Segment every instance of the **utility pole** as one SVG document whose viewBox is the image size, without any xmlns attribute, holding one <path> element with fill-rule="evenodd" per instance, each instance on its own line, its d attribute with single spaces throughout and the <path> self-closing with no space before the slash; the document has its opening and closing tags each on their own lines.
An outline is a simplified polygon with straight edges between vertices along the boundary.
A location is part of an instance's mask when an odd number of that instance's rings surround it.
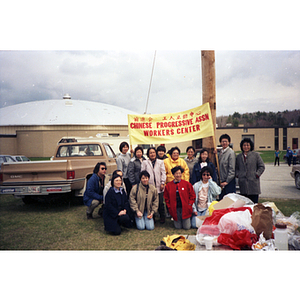
<svg viewBox="0 0 300 300">
<path fill-rule="evenodd" d="M 202 104 L 209 103 L 214 127 L 214 138 L 216 133 L 216 95 L 215 72 L 215 52 L 210 50 L 201 51 L 202 75 Z M 215 156 L 213 153 L 216 143 L 213 139 L 213 137 L 206 137 L 208 138 L 203 138 L 202 143 L 203 148 L 207 148 L 209 152 L 209 158 L 213 163 L 215 160 Z"/>
</svg>

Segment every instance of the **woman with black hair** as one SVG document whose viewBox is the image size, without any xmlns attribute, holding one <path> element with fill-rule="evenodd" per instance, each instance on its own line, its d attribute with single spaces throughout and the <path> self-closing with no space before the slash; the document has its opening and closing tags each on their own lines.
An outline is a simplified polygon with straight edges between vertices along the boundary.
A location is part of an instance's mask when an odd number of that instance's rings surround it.
<svg viewBox="0 0 300 300">
<path fill-rule="evenodd" d="M 121 231 L 121 225 L 127 228 L 131 228 L 132 224 L 130 214 L 130 207 L 127 196 L 122 186 L 122 177 L 118 174 L 114 174 L 111 181 L 112 186 L 107 193 L 105 199 L 105 204 L 103 212 L 103 215 L 105 230 L 114 235 L 120 235 Z"/>
<path fill-rule="evenodd" d="M 200 171 L 201 180 L 195 183 L 193 186 L 196 197 L 195 203 L 193 205 L 193 215 L 191 223 L 192 227 L 196 229 L 196 217 L 198 216 L 205 215 L 209 206 L 212 202 L 216 200 L 217 196 L 221 193 L 221 188 L 212 179 L 213 170 L 209 167 L 205 166 Z"/>
<path fill-rule="evenodd" d="M 236 167 L 235 174 L 239 181 L 240 194 L 250 199 L 255 203 L 258 203 L 259 194 L 261 193 L 260 184 L 260 177 L 265 170 L 265 166 L 263 161 L 261 157 L 257 152 L 253 152 L 254 144 L 251 139 L 245 138 L 240 142 L 240 147 L 242 151 L 236 158 Z"/>
<path fill-rule="evenodd" d="M 145 159 L 143 155 L 143 148 L 139 146 L 137 146 L 134 150 L 134 156 L 130 161 L 128 167 L 128 177 L 132 186 L 132 187 L 140 182 L 140 178 L 139 177 L 142 163 Z M 128 192 L 128 197 L 130 194 L 130 192 Z"/>
<path fill-rule="evenodd" d="M 123 177 L 124 183 L 126 186 L 126 190 L 128 195 L 128 197 L 131 190 L 131 185 L 130 181 L 128 177 L 128 166 L 131 159 L 131 156 L 129 152 L 129 144 L 125 141 L 123 141 L 119 146 L 120 153 L 116 160 L 117 165 L 117 169 L 122 171 L 123 173 Z"/>
<path fill-rule="evenodd" d="M 191 182 L 193 168 L 194 166 L 197 162 L 197 160 L 195 156 L 195 148 L 192 146 L 188 146 L 186 149 L 187 156 L 184 160 L 186 163 L 189 169 L 190 180 L 189 181 Z"/>
<path fill-rule="evenodd" d="M 216 182 L 217 182 L 217 178 L 216 169 L 214 165 L 209 159 L 208 150 L 204 148 L 202 149 L 201 149 L 198 161 L 194 166 L 192 173 L 192 177 L 191 182 L 193 185 L 197 182 L 201 180 L 201 176 L 200 173 L 202 168 L 208 166 L 206 167 L 210 167 L 212 170 L 212 180 Z"/>
</svg>

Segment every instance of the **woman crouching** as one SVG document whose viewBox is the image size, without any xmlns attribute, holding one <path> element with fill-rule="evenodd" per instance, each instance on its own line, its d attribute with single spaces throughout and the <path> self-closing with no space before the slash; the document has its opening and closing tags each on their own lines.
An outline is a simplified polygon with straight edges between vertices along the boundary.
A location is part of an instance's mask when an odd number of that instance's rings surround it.
<svg viewBox="0 0 300 300">
<path fill-rule="evenodd" d="M 182 174 L 184 170 L 181 166 L 177 166 L 173 168 L 172 167 L 171 171 L 175 179 L 168 183 L 165 188 L 164 195 L 165 201 L 171 215 L 174 220 L 174 225 L 177 230 L 182 228 L 187 230 L 191 228 L 191 219 L 193 211 L 192 207 L 195 201 L 196 196 L 194 192 L 193 187 L 188 181 L 182 180 Z"/>
<path fill-rule="evenodd" d="M 157 189 L 152 185 L 149 184 L 150 174 L 145 170 L 139 173 L 140 183 L 136 184 L 132 189 L 130 195 L 130 204 L 131 208 L 135 213 L 135 218 L 137 229 L 142 230 L 146 229 L 149 230 L 154 230 L 154 221 L 153 217 L 158 208 L 159 201 Z"/>
<path fill-rule="evenodd" d="M 195 203 L 193 205 L 194 214 L 192 218 L 192 227 L 196 229 L 196 217 L 198 216 L 205 215 L 207 211 L 209 204 L 216 200 L 216 197 L 221 193 L 221 189 L 212 178 L 213 174 L 213 170 L 209 167 L 205 166 L 200 171 L 201 180 L 195 183 L 193 186 L 196 197 Z"/>
<path fill-rule="evenodd" d="M 117 235 L 121 235 L 121 225 L 127 228 L 131 228 L 132 224 L 131 219 L 129 215 L 130 212 L 130 208 L 126 193 L 122 187 L 122 178 L 120 174 L 115 174 L 112 178 L 111 183 L 111 187 L 108 191 L 105 197 L 105 204 L 104 208 L 103 215 L 105 230 L 112 234 Z"/>
</svg>

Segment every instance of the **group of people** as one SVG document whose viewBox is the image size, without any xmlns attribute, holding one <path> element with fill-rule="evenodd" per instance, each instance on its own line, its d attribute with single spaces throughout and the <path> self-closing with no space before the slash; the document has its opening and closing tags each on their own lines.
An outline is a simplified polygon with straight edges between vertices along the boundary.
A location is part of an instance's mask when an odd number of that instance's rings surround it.
<svg viewBox="0 0 300 300">
<path fill-rule="evenodd" d="M 202 149 L 197 160 L 195 156 L 195 149 L 191 146 L 186 149 L 187 157 L 184 159 L 180 158 L 180 151 L 179 147 L 172 147 L 166 154 L 166 149 L 163 145 L 156 147 L 150 147 L 147 151 L 147 160 L 143 155 L 143 148 L 138 146 L 134 150 L 132 159 L 129 150 L 128 142 L 122 142 L 119 147 L 120 153 L 116 160 L 117 168 L 113 173 L 111 179 L 108 183 L 105 174 L 107 168 L 105 163 L 101 162 L 96 165 L 92 176 L 88 181 L 83 200 L 87 208 L 87 219 L 93 218 L 93 211 L 99 204 L 103 202 L 103 212 L 100 208 L 98 213 L 103 215 L 105 231 L 118 236 L 121 232 L 121 226 L 131 228 L 135 226 L 140 230 L 154 230 L 155 212 L 159 214 L 161 224 L 165 223 L 165 217 L 170 216 L 174 221 L 174 227 L 178 229 L 185 229 L 196 228 L 196 216 L 205 215 L 211 202 L 217 200 L 222 200 L 225 195 L 236 192 L 236 177 L 239 181 L 240 193 L 257 203 L 260 192 L 260 183 L 259 179 L 265 168 L 264 164 L 259 154 L 253 151 L 254 147 L 253 142 L 246 138 L 241 141 L 240 145 L 242 152 L 237 157 L 230 147 L 230 135 L 224 134 L 219 138 L 222 148 L 218 155 L 219 175 L 216 171 L 216 167 L 209 159 L 208 150 Z"/>
<path fill-rule="evenodd" d="M 290 167 L 293 162 L 293 165 L 296 165 L 297 163 L 297 154 L 296 150 L 291 150 L 290 146 L 289 148 L 288 146 L 286 153 L 287 162 Z M 275 164 L 276 166 L 276 162 L 275 160 Z M 278 164 L 279 166 L 279 162 L 278 160 Z"/>
</svg>

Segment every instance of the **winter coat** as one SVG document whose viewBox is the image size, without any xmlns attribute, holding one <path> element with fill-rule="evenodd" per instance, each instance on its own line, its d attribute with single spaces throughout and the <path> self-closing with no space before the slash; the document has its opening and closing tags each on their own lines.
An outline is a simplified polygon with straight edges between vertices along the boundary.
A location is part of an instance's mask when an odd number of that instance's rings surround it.
<svg viewBox="0 0 300 300">
<path fill-rule="evenodd" d="M 242 153 L 239 154 L 236 159 L 236 176 L 239 181 L 240 193 L 244 195 L 257 195 L 261 193 L 260 184 L 260 177 L 265 170 L 265 166 L 263 161 L 260 155 L 256 152 L 249 151 L 245 162 L 244 159 L 244 154 Z"/>
<path fill-rule="evenodd" d="M 230 183 L 235 177 L 235 171 L 236 157 L 234 152 L 229 146 L 226 151 L 222 154 L 221 155 L 221 151 L 218 155 L 219 157 L 220 179 L 220 183 L 225 182 Z"/>
<path fill-rule="evenodd" d="M 144 213 L 145 207 L 146 191 L 146 187 L 141 183 L 139 183 L 138 195 L 136 195 L 137 185 L 134 186 L 131 191 L 130 196 L 130 206 L 132 210 L 136 213 L 139 211 L 143 213 Z M 158 194 L 156 189 L 153 185 L 149 184 L 148 194 L 147 201 L 147 215 L 157 212 L 158 208 L 159 201 Z"/>
<path fill-rule="evenodd" d="M 105 203 L 103 211 L 103 215 L 105 230 L 108 231 L 112 232 L 116 231 L 119 227 L 118 222 L 118 215 L 120 211 L 126 209 L 126 214 L 129 214 L 130 210 L 130 208 L 126 193 L 123 190 L 123 193 L 116 193 L 113 187 L 111 187 L 107 193 L 105 199 Z"/>
<path fill-rule="evenodd" d="M 127 173 L 129 179 L 132 185 L 134 185 L 140 182 L 140 178 L 139 177 L 141 169 L 141 160 L 135 157 L 129 162 Z M 142 156 L 142 160 L 145 160 L 144 156 L 143 158 Z"/>
<path fill-rule="evenodd" d="M 103 190 L 106 183 L 107 180 L 108 182 L 108 177 L 105 176 L 104 179 L 104 184 L 102 187 L 99 176 L 95 173 L 93 173 L 93 174 L 89 179 L 87 182 L 86 189 L 84 193 L 83 199 L 84 205 L 89 206 L 90 206 L 93 200 L 97 200 L 101 202 L 103 201 Z"/>
<path fill-rule="evenodd" d="M 198 159 L 195 157 L 194 156 L 192 160 L 190 160 L 186 157 L 184 160 L 186 163 L 189 169 L 189 173 L 190 179 L 189 181 L 191 182 L 193 168 L 196 163 L 197 163 Z"/>
<path fill-rule="evenodd" d="M 128 173 L 127 175 L 128 170 L 128 166 L 131 159 L 131 157 L 129 153 L 124 154 L 122 153 L 117 157 L 116 161 L 117 165 L 117 169 L 122 171 L 123 173 L 123 178 L 128 178 Z"/>
<path fill-rule="evenodd" d="M 168 158 L 164 160 L 165 167 L 167 179 L 166 177 L 166 183 L 168 183 L 175 179 L 171 171 L 171 169 L 177 166 L 181 166 L 184 170 L 183 174 L 182 175 L 182 180 L 189 181 L 189 169 L 184 159 L 180 158 L 180 157 L 176 160 L 174 160 L 170 157 L 168 157 Z"/>
<path fill-rule="evenodd" d="M 173 180 L 167 184 L 165 188 L 164 195 L 165 201 L 171 215 L 176 222 L 178 220 L 177 215 L 177 210 L 176 189 L 176 185 L 178 185 L 178 189 L 182 205 L 182 219 L 186 219 L 191 217 L 193 212 L 193 205 L 195 201 L 196 196 L 192 185 L 188 181 L 182 180 L 177 184 L 175 184 Z"/>
<path fill-rule="evenodd" d="M 150 174 L 149 183 L 157 188 L 157 192 L 160 193 L 164 191 L 162 190 L 161 189 L 161 184 L 165 184 L 166 180 L 166 175 L 165 166 L 163 160 L 157 159 L 156 160 L 153 168 L 153 165 L 150 159 L 148 159 L 143 161 L 141 167 L 141 171 L 145 170 Z"/>
<path fill-rule="evenodd" d="M 194 166 L 192 173 L 192 177 L 191 182 L 193 185 L 197 182 L 201 180 L 202 180 L 201 175 L 200 177 L 201 166 L 199 162 L 197 162 Z M 212 162 L 208 162 L 206 166 L 211 168 L 213 172 L 212 177 L 213 181 L 217 182 L 217 176 L 216 169 L 213 163 Z"/>
<path fill-rule="evenodd" d="M 208 195 L 208 199 L 207 203 L 209 204 L 216 200 L 216 198 L 221 192 L 221 187 L 216 184 L 218 183 L 215 182 L 210 178 L 208 182 L 209 184 Z M 203 187 L 203 183 L 202 180 L 197 182 L 193 185 L 193 187 L 196 197 L 195 201 L 193 205 L 193 211 L 195 212 L 197 211 L 198 203 L 199 192 L 202 188 Z"/>
</svg>

